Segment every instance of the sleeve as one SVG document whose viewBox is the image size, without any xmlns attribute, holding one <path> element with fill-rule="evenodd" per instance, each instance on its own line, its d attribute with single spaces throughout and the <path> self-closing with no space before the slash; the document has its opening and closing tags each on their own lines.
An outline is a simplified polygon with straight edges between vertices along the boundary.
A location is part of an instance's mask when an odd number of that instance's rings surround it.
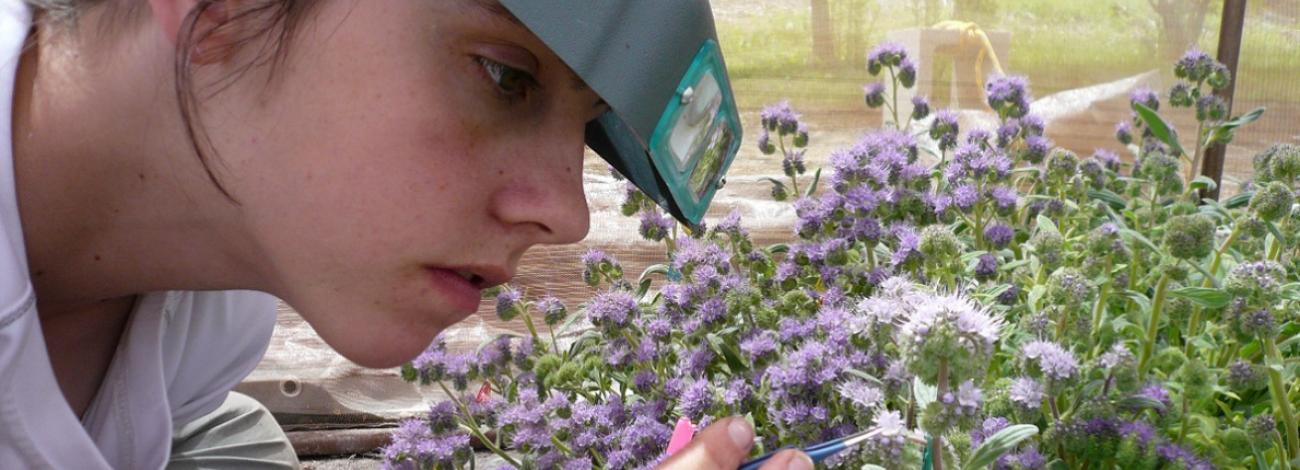
<svg viewBox="0 0 1300 470">
<path fill-rule="evenodd" d="M 250 291 L 207 291 L 203 292 L 178 292 L 166 310 L 162 349 L 164 374 L 174 427 L 184 425 L 213 411 L 224 402 L 228 393 L 257 366 L 267 349 L 276 323 L 276 298 L 268 294 Z"/>
</svg>

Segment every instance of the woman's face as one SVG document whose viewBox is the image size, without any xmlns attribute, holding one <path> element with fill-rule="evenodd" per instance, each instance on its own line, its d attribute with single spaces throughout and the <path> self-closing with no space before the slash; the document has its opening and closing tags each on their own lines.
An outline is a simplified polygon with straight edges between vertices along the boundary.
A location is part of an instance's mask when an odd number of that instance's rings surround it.
<svg viewBox="0 0 1300 470">
<path fill-rule="evenodd" d="M 421 352 L 439 332 L 476 311 L 480 289 L 511 279 L 524 252 L 531 245 L 573 243 L 586 236 L 589 214 L 581 184 L 585 124 L 604 111 L 604 104 L 539 40 L 491 0 L 337 0 L 317 5 L 291 41 L 288 60 L 268 85 L 251 74 L 203 105 L 202 116 L 219 154 L 216 170 L 235 199 L 262 259 L 255 261 L 268 289 L 297 309 L 327 343 L 351 360 L 369 367 L 396 366 Z M 199 83 L 220 74 L 199 69 Z"/>
</svg>

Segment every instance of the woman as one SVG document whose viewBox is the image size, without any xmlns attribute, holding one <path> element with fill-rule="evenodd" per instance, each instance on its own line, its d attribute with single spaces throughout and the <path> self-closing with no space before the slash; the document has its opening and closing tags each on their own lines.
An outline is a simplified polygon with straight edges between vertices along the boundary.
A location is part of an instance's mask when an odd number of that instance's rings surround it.
<svg viewBox="0 0 1300 470">
<path fill-rule="evenodd" d="M 586 127 L 608 107 L 542 40 L 500 4 L 486 0 L 0 0 L 0 93 L 12 110 L 0 149 L 0 274 L 0 468 L 279 468 L 298 464 L 283 434 L 261 405 L 229 390 L 257 365 L 274 325 L 274 295 L 295 307 L 333 349 L 365 367 L 391 367 L 412 359 L 440 331 L 476 311 L 479 290 L 510 280 L 524 251 L 533 245 L 577 242 L 588 232 L 588 212 L 580 183 Z M 708 427 L 664 468 L 733 468 L 748 454 L 754 431 L 734 417 Z M 812 468 L 806 457 L 789 451 L 763 468 Z"/>
</svg>

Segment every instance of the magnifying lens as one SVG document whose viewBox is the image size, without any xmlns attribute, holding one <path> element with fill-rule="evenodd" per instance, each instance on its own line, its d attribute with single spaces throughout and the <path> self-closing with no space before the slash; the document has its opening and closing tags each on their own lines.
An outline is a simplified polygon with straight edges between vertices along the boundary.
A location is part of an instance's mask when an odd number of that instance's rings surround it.
<svg viewBox="0 0 1300 470">
<path fill-rule="evenodd" d="M 610 106 L 610 110 L 587 126 L 587 145 L 678 220 L 689 225 L 699 224 L 738 150 L 743 133 L 708 0 L 500 0 L 502 4 L 545 43 Z"/>
</svg>

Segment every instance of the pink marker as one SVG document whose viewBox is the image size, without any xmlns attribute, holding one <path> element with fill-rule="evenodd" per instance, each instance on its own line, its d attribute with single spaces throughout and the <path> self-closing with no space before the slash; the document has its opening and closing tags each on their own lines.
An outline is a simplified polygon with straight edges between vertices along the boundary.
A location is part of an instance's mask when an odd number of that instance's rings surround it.
<svg viewBox="0 0 1300 470">
<path fill-rule="evenodd" d="M 695 432 L 695 427 L 687 417 L 680 417 L 676 424 L 666 450 L 666 455 L 670 456 L 687 446 L 692 439 Z"/>
</svg>

